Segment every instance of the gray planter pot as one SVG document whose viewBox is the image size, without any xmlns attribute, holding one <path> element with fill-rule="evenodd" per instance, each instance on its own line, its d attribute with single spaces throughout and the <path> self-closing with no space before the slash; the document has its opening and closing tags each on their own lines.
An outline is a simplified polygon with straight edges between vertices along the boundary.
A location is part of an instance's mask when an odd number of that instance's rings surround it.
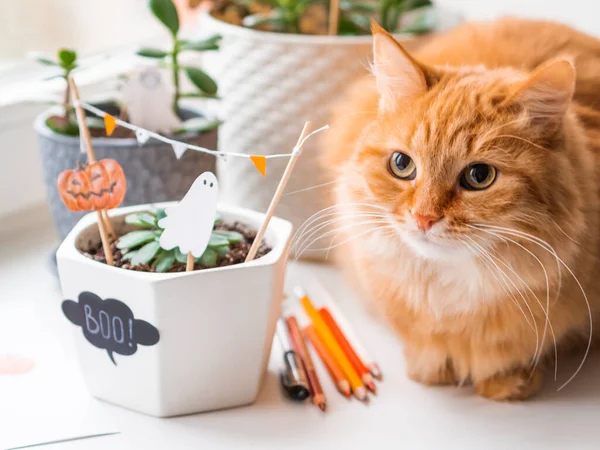
<svg viewBox="0 0 600 450">
<path fill-rule="evenodd" d="M 127 180 L 127 192 L 122 206 L 126 206 L 180 200 L 185 194 L 198 175 L 205 171 L 215 171 L 215 156 L 189 150 L 178 161 L 170 145 L 151 139 L 144 146 L 139 146 L 135 138 L 93 138 L 93 144 L 97 159 L 111 158 L 117 160 L 123 167 Z M 47 127 L 46 120 L 56 111 L 47 111 L 36 118 L 35 129 L 39 138 L 41 159 L 49 206 L 57 232 L 62 240 L 86 213 L 73 213 L 65 207 L 59 196 L 57 189 L 57 178 L 62 171 L 76 167 L 77 160 L 85 161 L 85 155 L 80 153 L 80 143 L 78 137 L 59 135 Z M 178 135 L 177 140 L 211 149 L 217 149 L 217 131 L 213 130 L 200 135 L 193 133 Z M 186 119 L 201 116 L 196 110 L 182 108 L 182 117 Z M 98 105 L 104 110 L 111 109 L 106 105 Z"/>
</svg>

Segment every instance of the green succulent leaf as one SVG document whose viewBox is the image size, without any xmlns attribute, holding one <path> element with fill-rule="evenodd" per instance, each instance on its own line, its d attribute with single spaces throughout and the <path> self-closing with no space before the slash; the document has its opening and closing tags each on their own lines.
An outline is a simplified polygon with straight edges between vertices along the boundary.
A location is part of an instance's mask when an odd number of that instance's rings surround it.
<svg viewBox="0 0 600 450">
<path fill-rule="evenodd" d="M 50 129 L 56 133 L 69 136 L 79 136 L 79 129 L 76 123 L 74 123 L 63 117 L 59 117 L 55 116 L 47 119 L 46 124 Z"/>
<path fill-rule="evenodd" d="M 133 250 L 127 252 L 122 255 L 122 259 L 128 261 L 130 261 L 137 252 L 137 250 Z"/>
<path fill-rule="evenodd" d="M 162 59 L 169 55 L 169 53 L 161 49 L 149 48 L 142 48 L 138 50 L 137 49 L 136 54 L 139 56 L 150 58 Z"/>
<path fill-rule="evenodd" d="M 181 50 L 204 51 L 210 51 L 219 49 L 219 42 L 222 37 L 217 35 L 210 38 L 202 40 L 192 41 L 181 41 L 180 46 Z"/>
<path fill-rule="evenodd" d="M 229 243 L 228 239 L 220 235 L 213 233 L 210 237 L 208 245 L 209 248 L 212 248 L 224 246 L 228 246 L 230 244 Z"/>
<path fill-rule="evenodd" d="M 136 213 L 130 214 L 125 217 L 125 222 L 132 225 L 144 227 L 157 227 L 157 217 L 147 212 L 142 213 Z"/>
<path fill-rule="evenodd" d="M 139 230 L 130 232 L 120 238 L 117 242 L 116 247 L 119 249 L 135 248 L 141 245 L 155 240 L 156 236 L 152 230 Z"/>
<path fill-rule="evenodd" d="M 432 30 L 435 26 L 435 18 L 433 14 L 429 10 L 425 10 L 417 14 L 410 23 L 406 26 L 399 29 L 399 31 L 403 33 L 422 34 L 426 33 Z"/>
<path fill-rule="evenodd" d="M 157 222 L 161 220 L 163 218 L 167 217 L 167 215 L 164 209 L 157 209 L 155 212 Z"/>
<path fill-rule="evenodd" d="M 220 213 L 216 212 L 218 213 L 215 213 L 215 217 L 214 222 L 216 224 L 221 222 L 222 221 L 222 217 Z"/>
<path fill-rule="evenodd" d="M 214 250 L 208 247 L 200 258 L 199 262 L 204 266 L 208 267 L 212 267 L 216 266 L 218 257 L 218 253 Z"/>
<path fill-rule="evenodd" d="M 180 126 L 175 132 L 176 133 L 196 132 L 199 133 L 209 131 L 214 129 L 221 125 L 222 121 L 214 119 L 209 119 L 201 117 L 196 117 L 183 122 L 182 122 Z"/>
<path fill-rule="evenodd" d="M 105 125 L 104 120 L 98 117 L 92 116 L 88 116 L 90 117 L 86 117 L 86 123 L 89 128 L 94 129 L 105 129 Z"/>
<path fill-rule="evenodd" d="M 160 244 L 156 241 L 151 241 L 142 246 L 131 259 L 131 263 L 134 265 L 145 264 L 149 263 L 155 256 L 160 249 Z"/>
<path fill-rule="evenodd" d="M 176 260 L 181 263 L 187 263 L 187 254 L 182 253 L 179 248 L 175 248 L 174 252 Z"/>
<path fill-rule="evenodd" d="M 186 92 L 180 94 L 180 97 L 185 98 L 194 98 L 213 99 L 220 99 L 219 95 L 213 94 L 209 94 L 202 92 Z"/>
<path fill-rule="evenodd" d="M 215 81 L 208 75 L 203 71 L 195 67 L 187 66 L 184 69 L 188 77 L 193 84 L 200 90 L 209 94 L 216 94 L 218 87 Z"/>
<path fill-rule="evenodd" d="M 157 272 L 165 272 L 172 268 L 176 260 L 175 253 L 174 249 L 169 251 L 162 251 L 157 257 L 154 262 L 153 266 Z"/>
<path fill-rule="evenodd" d="M 223 230 L 217 230 L 213 231 L 213 235 L 216 235 L 221 236 L 226 239 L 231 244 L 233 244 L 241 242 L 244 238 L 244 237 L 241 233 L 233 231 Z"/>
<path fill-rule="evenodd" d="M 60 49 L 58 52 L 58 58 L 60 66 L 66 69 L 73 69 L 75 66 L 75 62 L 77 58 L 77 54 L 74 50 L 68 49 Z"/>
<path fill-rule="evenodd" d="M 227 255 L 231 250 L 232 249 L 228 246 L 222 246 L 224 247 L 219 247 L 215 249 L 217 253 L 220 257 L 223 257 Z"/>
<path fill-rule="evenodd" d="M 176 36 L 179 30 L 179 18 L 176 6 L 175 5 L 172 0 L 149 0 L 149 7 L 156 18 L 168 28 L 173 36 Z"/>
<path fill-rule="evenodd" d="M 263 25 L 268 25 L 272 26 L 275 30 L 281 30 L 285 28 L 285 22 L 284 17 L 286 11 L 278 9 L 274 9 L 266 13 L 260 13 L 252 14 L 247 16 L 242 19 L 242 23 L 245 27 L 254 28 Z"/>
</svg>

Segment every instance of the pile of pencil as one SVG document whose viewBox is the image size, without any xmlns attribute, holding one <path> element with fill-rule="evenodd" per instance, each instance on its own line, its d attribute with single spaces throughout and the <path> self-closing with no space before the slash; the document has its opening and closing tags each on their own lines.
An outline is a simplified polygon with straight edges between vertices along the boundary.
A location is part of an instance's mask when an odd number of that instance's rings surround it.
<svg viewBox="0 0 600 450">
<path fill-rule="evenodd" d="M 305 380 L 314 404 L 325 412 L 327 401 L 305 341 L 310 342 L 326 368 L 338 391 L 347 398 L 353 395 L 361 401 L 368 401 L 368 392 L 376 394 L 376 387 L 374 379 L 381 380 L 381 373 L 377 364 L 369 357 L 364 348 L 360 343 L 354 331 L 338 309 L 333 306 L 329 307 L 316 308 L 306 293 L 300 288 L 295 288 L 294 293 L 310 320 L 310 324 L 301 330 L 295 316 L 288 316 L 285 321 L 291 341 L 291 347 L 300 361 L 299 365 L 304 372 L 299 377 Z"/>
</svg>

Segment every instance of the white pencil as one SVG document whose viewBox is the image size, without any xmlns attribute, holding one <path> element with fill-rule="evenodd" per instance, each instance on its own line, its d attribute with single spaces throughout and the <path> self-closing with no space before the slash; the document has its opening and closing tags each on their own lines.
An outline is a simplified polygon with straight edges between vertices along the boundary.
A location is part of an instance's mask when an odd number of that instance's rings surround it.
<svg viewBox="0 0 600 450">
<path fill-rule="evenodd" d="M 315 284 L 317 284 L 317 292 L 321 292 L 324 297 L 323 300 L 323 305 L 327 307 L 337 323 L 339 327 L 359 357 L 370 372 L 372 376 L 379 380 L 382 380 L 382 373 L 378 365 L 363 346 L 351 324 L 346 319 L 325 287 L 319 281 L 315 280 Z"/>
</svg>

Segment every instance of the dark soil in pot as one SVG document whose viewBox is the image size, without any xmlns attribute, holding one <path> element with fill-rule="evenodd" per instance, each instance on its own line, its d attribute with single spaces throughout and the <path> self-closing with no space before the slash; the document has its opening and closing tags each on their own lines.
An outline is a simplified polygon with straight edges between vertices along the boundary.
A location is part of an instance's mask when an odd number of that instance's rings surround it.
<svg viewBox="0 0 600 450">
<path fill-rule="evenodd" d="M 250 229 L 246 226 L 238 222 L 230 224 L 226 223 L 219 223 L 215 225 L 214 230 L 229 231 L 240 233 L 244 238 L 238 243 L 228 245 L 230 249 L 227 253 L 219 254 L 215 266 L 206 266 L 196 260 L 194 270 L 210 269 L 211 268 L 228 266 L 243 263 L 256 236 L 256 231 Z M 133 265 L 125 256 L 123 252 L 117 248 L 117 239 L 111 243 L 114 260 L 114 266 L 129 270 L 148 272 L 156 272 L 155 268 L 150 264 Z M 89 258 L 102 263 L 106 263 L 106 259 L 104 251 L 100 243 L 99 243 L 80 253 Z M 165 273 L 174 272 L 182 272 L 186 271 L 186 262 L 176 261 L 170 269 L 165 271 Z M 267 254 L 272 249 L 263 242 L 256 256 L 257 259 Z"/>
</svg>

